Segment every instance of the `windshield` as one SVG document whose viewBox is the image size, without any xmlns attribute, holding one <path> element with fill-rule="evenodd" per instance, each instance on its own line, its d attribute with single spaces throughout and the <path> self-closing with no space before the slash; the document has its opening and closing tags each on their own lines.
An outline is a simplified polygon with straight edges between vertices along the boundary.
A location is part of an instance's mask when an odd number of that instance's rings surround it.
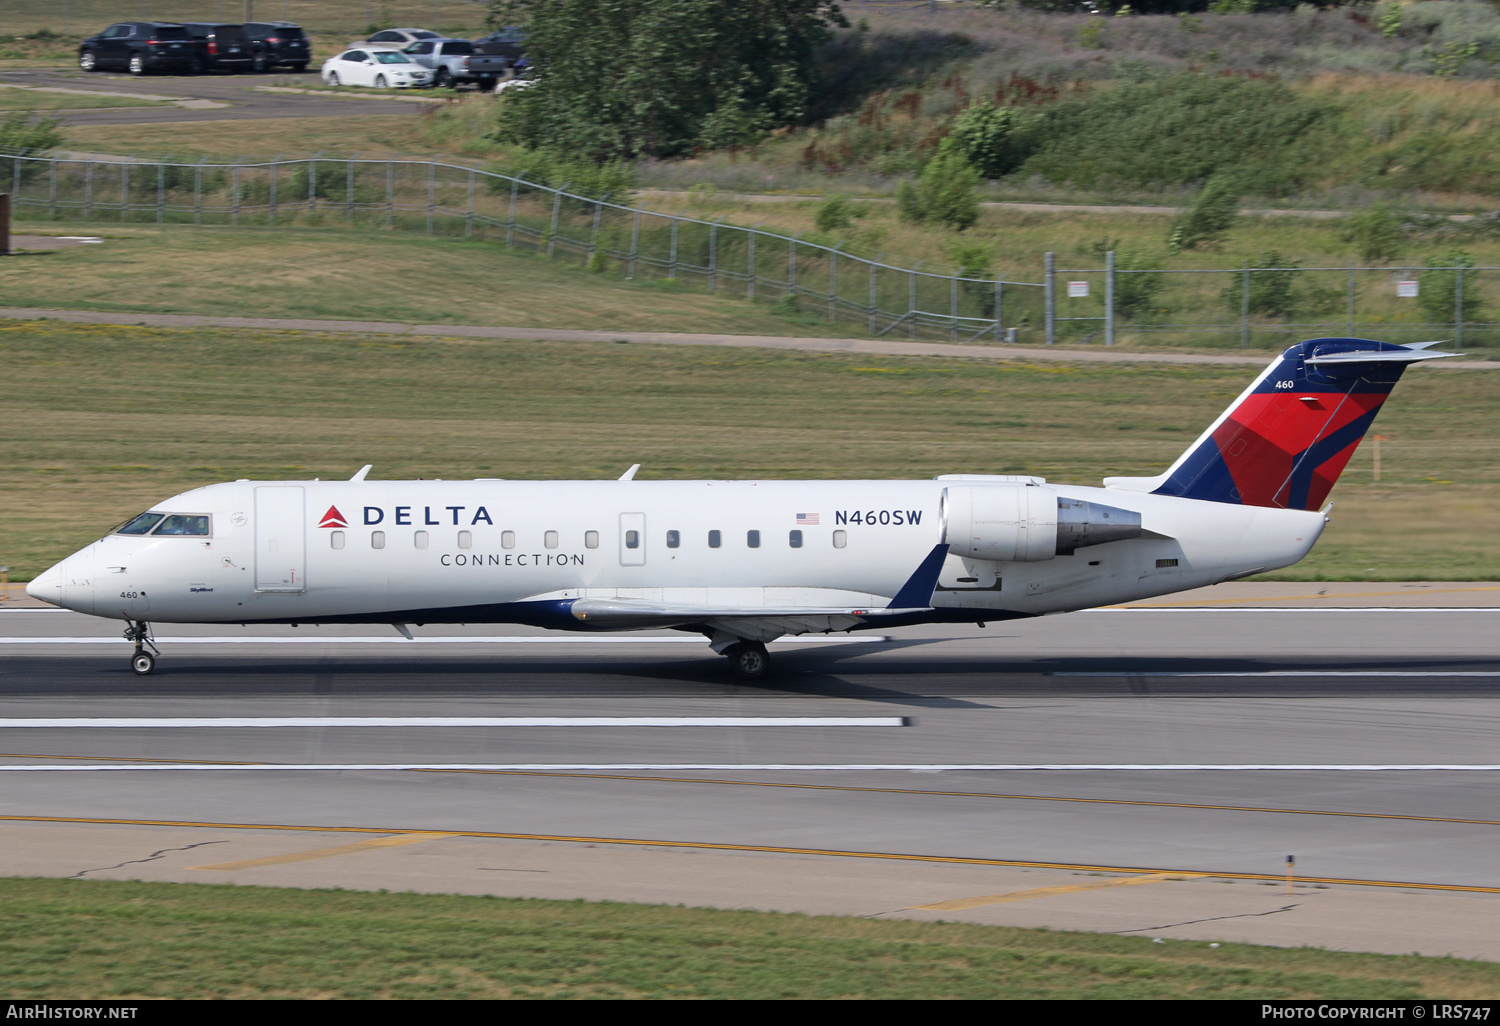
<svg viewBox="0 0 1500 1026">
<path fill-rule="evenodd" d="M 118 528 L 115 533 L 135 535 L 145 535 L 165 516 L 160 513 L 147 512 L 134 517 Z"/>
<path fill-rule="evenodd" d="M 178 535 L 205 536 L 209 535 L 209 517 L 205 515 L 168 515 L 162 521 L 160 525 L 153 533 L 157 535 Z"/>
<path fill-rule="evenodd" d="M 412 63 L 408 57 L 401 53 L 396 51 L 377 51 L 373 55 L 379 63 L 386 64 Z"/>
</svg>

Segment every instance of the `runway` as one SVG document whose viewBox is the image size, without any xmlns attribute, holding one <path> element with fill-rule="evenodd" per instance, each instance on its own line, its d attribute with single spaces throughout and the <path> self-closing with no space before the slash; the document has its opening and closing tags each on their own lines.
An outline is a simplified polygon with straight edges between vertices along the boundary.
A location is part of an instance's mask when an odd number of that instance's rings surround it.
<svg viewBox="0 0 1500 1026">
<path fill-rule="evenodd" d="M 157 674 L 134 678 L 116 624 L 63 612 L 9 610 L 0 615 L 0 809 L 7 873 L 380 888 L 658 901 L 856 915 L 898 915 L 1290 944 L 1500 958 L 1500 866 L 1491 853 L 1500 834 L 1500 631 L 1495 589 L 1477 586 L 1451 594 L 1287 603 L 1217 603 L 1096 611 L 979 627 L 910 627 L 870 641 L 830 637 L 772 645 L 777 675 L 756 686 L 738 685 L 702 642 L 676 634 L 574 639 L 517 628 L 422 628 L 415 643 L 373 628 L 163 627 Z"/>
</svg>

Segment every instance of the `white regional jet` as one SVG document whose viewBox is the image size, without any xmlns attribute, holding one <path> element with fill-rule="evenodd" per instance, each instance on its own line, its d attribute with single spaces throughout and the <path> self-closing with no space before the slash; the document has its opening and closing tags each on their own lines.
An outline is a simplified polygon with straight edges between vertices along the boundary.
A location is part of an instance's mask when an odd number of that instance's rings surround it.
<svg viewBox="0 0 1500 1026">
<path fill-rule="evenodd" d="M 1452 354 L 1367 340 L 1325 337 L 1286 349 L 1164 474 L 1150 478 L 1107 478 L 1102 488 L 1047 483 L 1038 477 L 950 475 L 919 481 L 635 481 L 633 468 L 616 481 L 370 481 L 365 467 L 349 481 L 238 481 L 197 488 L 166 500 L 44 572 L 26 587 L 31 596 L 79 612 L 125 620 L 136 674 L 152 673 L 155 661 L 148 623 L 385 623 L 410 637 L 408 624 L 515 623 L 585 632 L 669 628 L 703 634 L 741 678 L 757 679 L 769 668 L 766 643 L 782 636 L 873 629 L 930 622 L 980 622 L 1089 608 L 1223 582 L 1296 563 L 1307 554 L 1327 523 L 1320 506 L 1407 365 Z"/>
</svg>

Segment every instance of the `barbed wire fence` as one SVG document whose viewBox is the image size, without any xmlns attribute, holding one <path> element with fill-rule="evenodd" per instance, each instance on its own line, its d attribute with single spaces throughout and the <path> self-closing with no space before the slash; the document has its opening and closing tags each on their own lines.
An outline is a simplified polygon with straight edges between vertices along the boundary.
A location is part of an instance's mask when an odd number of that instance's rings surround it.
<svg viewBox="0 0 1500 1026">
<path fill-rule="evenodd" d="M 10 189 L 13 212 L 22 219 L 140 222 L 241 226 L 347 226 L 483 239 L 592 271 L 774 304 L 778 311 L 872 336 L 961 342 L 1114 345 L 1124 332 L 1133 338 L 1183 336 L 1196 347 L 1261 348 L 1325 334 L 1372 335 L 1388 341 L 1421 341 L 1447 336 L 1464 345 L 1500 343 L 1500 323 L 1487 319 L 1500 309 L 1500 266 L 1258 267 L 1165 270 L 1118 267 L 1114 253 L 1104 254 L 1104 267 L 1059 268 L 1049 252 L 1037 282 L 897 265 L 797 234 L 633 207 L 485 169 L 436 160 L 318 156 L 231 163 L 0 155 L 0 189 Z"/>
</svg>

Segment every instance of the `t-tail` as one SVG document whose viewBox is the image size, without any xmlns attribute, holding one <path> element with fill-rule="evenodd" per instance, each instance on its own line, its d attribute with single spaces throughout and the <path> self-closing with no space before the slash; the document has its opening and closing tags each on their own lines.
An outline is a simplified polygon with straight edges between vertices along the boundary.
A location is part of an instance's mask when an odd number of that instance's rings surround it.
<svg viewBox="0 0 1500 1026">
<path fill-rule="evenodd" d="M 1401 345 L 1351 338 L 1319 338 L 1287 348 L 1162 476 L 1151 478 L 1108 478 L 1105 486 L 1218 502 L 1313 511 L 1321 506 L 1408 364 L 1455 355 L 1428 351 L 1436 342 Z"/>
</svg>

